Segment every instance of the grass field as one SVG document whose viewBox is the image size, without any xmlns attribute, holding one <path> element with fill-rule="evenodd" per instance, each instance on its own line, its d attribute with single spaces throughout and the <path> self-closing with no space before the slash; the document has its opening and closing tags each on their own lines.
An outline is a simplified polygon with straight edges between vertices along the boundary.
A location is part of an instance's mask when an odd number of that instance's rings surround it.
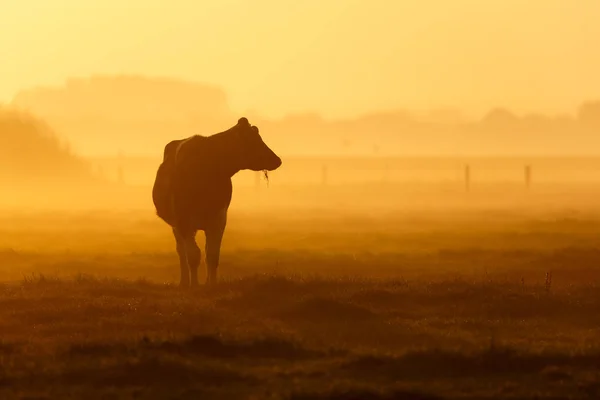
<svg viewBox="0 0 600 400">
<path fill-rule="evenodd" d="M 599 398 L 600 394 L 600 214 L 551 211 L 533 213 L 514 211 L 360 214 L 301 212 L 252 213 L 232 212 L 223 247 L 220 285 L 192 290 L 177 289 L 178 263 L 169 229 L 149 212 L 4 213 L 0 220 L 0 398 L 57 399 L 168 399 L 175 398 L 310 399 Z"/>
</svg>

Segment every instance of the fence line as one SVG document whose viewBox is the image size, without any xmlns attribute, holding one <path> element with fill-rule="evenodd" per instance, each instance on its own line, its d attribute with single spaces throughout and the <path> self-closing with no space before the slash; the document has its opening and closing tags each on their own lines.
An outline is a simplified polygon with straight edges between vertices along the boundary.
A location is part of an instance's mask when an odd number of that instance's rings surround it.
<svg viewBox="0 0 600 400">
<path fill-rule="evenodd" d="M 479 183 L 508 182 L 521 183 L 526 190 L 531 190 L 535 185 L 545 181 L 566 183 L 591 182 L 600 184 L 600 162 L 596 165 L 571 164 L 563 167 L 558 161 L 550 164 L 542 162 L 540 167 L 536 169 L 536 178 L 534 183 L 533 170 L 533 163 L 523 162 L 520 167 L 516 164 L 506 165 L 499 163 L 483 164 L 467 162 L 460 165 L 456 158 L 454 166 L 441 163 L 416 162 L 408 165 L 401 163 L 394 165 L 393 161 L 381 160 L 381 162 L 362 163 L 358 160 L 355 165 L 345 161 L 323 162 L 314 164 L 306 163 L 289 166 L 284 163 L 284 167 L 271 175 L 272 183 L 290 185 L 319 184 L 325 186 L 340 184 L 367 183 L 391 184 L 404 182 L 423 183 L 438 183 L 454 181 L 458 184 L 462 184 L 465 192 L 475 191 Z M 157 166 L 152 166 L 150 162 L 142 165 L 128 164 L 126 158 L 120 155 L 108 163 L 98 163 L 93 166 L 98 178 L 123 184 L 149 184 L 153 182 Z M 261 187 L 261 172 L 251 174 L 244 172 L 234 177 L 237 185 Z"/>
</svg>

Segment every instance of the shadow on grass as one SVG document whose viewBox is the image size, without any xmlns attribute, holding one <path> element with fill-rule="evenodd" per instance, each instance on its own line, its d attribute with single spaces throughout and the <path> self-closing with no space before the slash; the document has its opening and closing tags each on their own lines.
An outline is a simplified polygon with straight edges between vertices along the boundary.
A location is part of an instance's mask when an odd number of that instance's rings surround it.
<svg viewBox="0 0 600 400">
<path fill-rule="evenodd" d="M 71 345 L 64 354 L 73 357 L 107 357 L 120 355 L 161 354 L 174 354 L 184 356 L 198 356 L 210 358 L 231 359 L 239 358 L 260 359 L 303 360 L 337 354 L 339 355 L 343 352 L 324 352 L 308 349 L 297 343 L 279 338 L 261 338 L 249 340 L 227 340 L 215 335 L 196 335 L 180 341 L 152 341 L 146 338 L 134 345 L 118 344 L 84 343 Z"/>
<path fill-rule="evenodd" d="M 298 360 L 325 356 L 324 353 L 305 348 L 296 343 L 276 338 L 265 338 L 246 341 L 225 341 L 218 337 L 210 335 L 202 335 L 200 336 L 194 336 L 182 342 L 165 342 L 157 344 L 149 344 L 150 347 L 163 351 L 181 354 L 192 354 L 218 358 L 237 358 Z"/>
<path fill-rule="evenodd" d="M 366 355 L 350 360 L 341 365 L 340 372 L 363 377 L 368 376 L 375 379 L 449 378 L 541 374 L 551 380 L 562 379 L 568 379 L 570 375 L 561 369 L 598 369 L 600 365 L 600 352 L 595 352 L 584 354 L 573 354 L 551 353 L 529 354 L 522 353 L 509 349 L 491 349 L 483 352 L 473 353 L 442 351 L 427 351 L 409 352 L 402 356 L 394 357 Z"/>
<path fill-rule="evenodd" d="M 88 385 L 101 387 L 114 386 L 120 387 L 125 386 L 147 386 L 198 385 L 219 386 L 243 383 L 253 383 L 254 379 L 227 368 L 214 366 L 198 365 L 182 360 L 163 359 L 158 357 L 143 357 L 136 360 L 93 367 L 88 366 L 80 367 L 71 367 L 57 378 L 64 384 Z"/>
<path fill-rule="evenodd" d="M 403 391 L 395 391 L 388 393 L 384 393 L 368 390 L 347 390 L 343 391 L 335 391 L 319 393 L 306 393 L 294 394 L 290 396 L 290 400 L 441 400 L 444 398 L 433 395 L 425 394 L 417 392 Z"/>
</svg>

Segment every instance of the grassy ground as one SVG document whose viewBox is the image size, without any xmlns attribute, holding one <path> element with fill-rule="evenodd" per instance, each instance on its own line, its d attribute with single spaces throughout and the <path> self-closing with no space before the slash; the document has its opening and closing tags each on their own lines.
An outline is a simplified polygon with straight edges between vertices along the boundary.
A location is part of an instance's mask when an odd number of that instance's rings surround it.
<svg viewBox="0 0 600 400">
<path fill-rule="evenodd" d="M 385 216 L 306 214 L 232 214 L 225 240 L 221 268 L 222 282 L 216 287 L 180 291 L 175 285 L 179 268 L 168 228 L 149 213 L 4 214 L 0 221 L 0 399 L 119 398 L 373 399 L 600 398 L 600 249 L 597 245 L 600 220 L 594 213 L 524 214 L 516 211 L 462 214 L 390 214 Z"/>
</svg>

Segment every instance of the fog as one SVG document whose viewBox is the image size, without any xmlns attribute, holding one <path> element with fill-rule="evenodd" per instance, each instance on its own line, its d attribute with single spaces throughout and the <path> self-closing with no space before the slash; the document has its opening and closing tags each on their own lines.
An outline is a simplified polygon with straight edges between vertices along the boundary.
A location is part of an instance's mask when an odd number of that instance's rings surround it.
<svg viewBox="0 0 600 400">
<path fill-rule="evenodd" d="M 337 119 L 386 110 L 405 109 L 422 112 L 433 109 L 456 107 L 471 118 L 479 118 L 494 107 L 508 107 L 518 114 L 539 113 L 550 115 L 572 113 L 581 101 L 597 96 L 600 89 L 600 57 L 594 49 L 600 36 L 600 7 L 595 0 L 580 0 L 567 4 L 560 0 L 513 0 L 399 1 L 330 0 L 325 3 L 317 2 L 221 0 L 192 1 L 132 0 L 124 8 L 120 1 L 24 0 L 2 2 L 0 54 L 5 54 L 0 82 L 0 101 L 8 102 L 21 90 L 41 85 L 61 85 L 68 77 L 86 77 L 92 74 L 139 74 L 174 77 L 221 86 L 229 96 L 232 109 L 238 114 L 253 110 L 270 119 L 278 119 L 290 113 L 318 112 L 328 119 Z"/>
<path fill-rule="evenodd" d="M 599 334 L 600 130 L 600 2 L 592 1 L 528 0 L 313 1 L 171 0 L 94 1 L 56 0 L 0 1 L 0 382 L 0 398 L 267 398 L 280 399 L 519 398 L 598 397 Z M 230 182 L 214 178 L 241 168 L 233 177 L 233 200 L 224 215 Z M 214 137 L 173 144 L 194 135 Z M 161 164 L 160 191 L 152 190 Z"/>
</svg>

